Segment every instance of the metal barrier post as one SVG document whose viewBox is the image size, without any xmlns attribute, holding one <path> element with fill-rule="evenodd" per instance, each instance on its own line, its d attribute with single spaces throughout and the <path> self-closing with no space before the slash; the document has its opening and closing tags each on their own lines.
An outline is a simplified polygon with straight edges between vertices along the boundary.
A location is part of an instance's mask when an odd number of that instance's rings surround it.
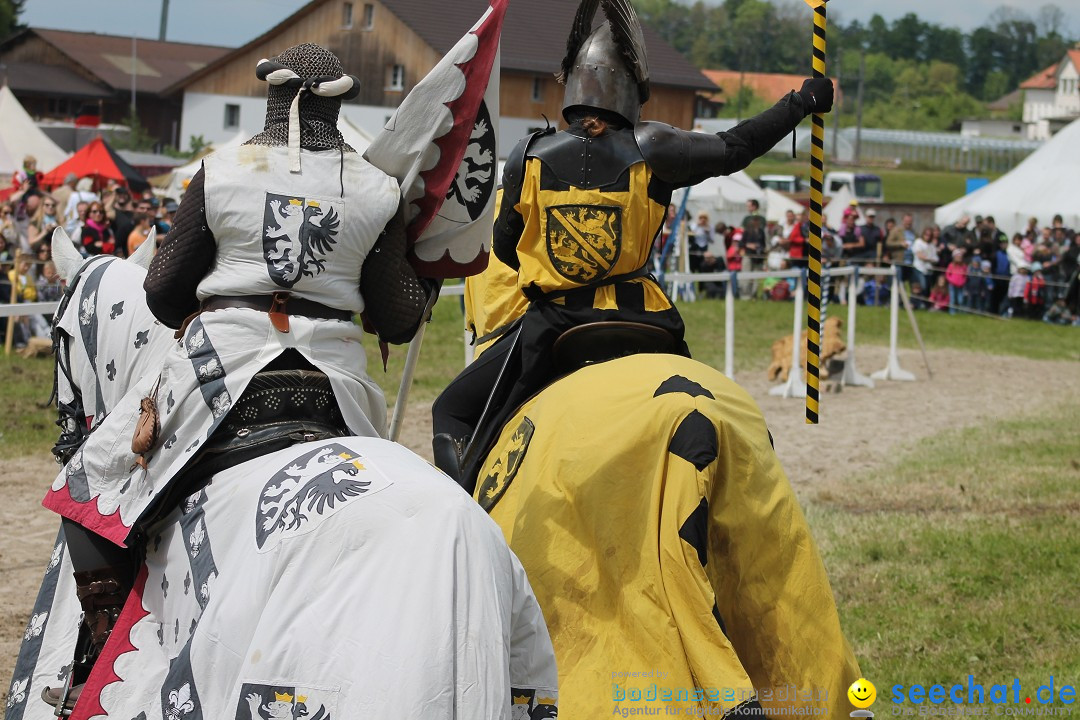
<svg viewBox="0 0 1080 720">
<path fill-rule="evenodd" d="M 855 350 L 856 336 L 856 310 L 858 294 L 857 290 L 859 269 L 857 265 L 849 285 L 848 296 L 847 344 L 846 357 L 841 383 L 845 386 L 860 386 L 874 388 L 874 382 L 871 378 L 859 373 L 856 368 L 856 354 Z"/>
<path fill-rule="evenodd" d="M 893 265 L 893 282 L 891 290 L 890 311 L 890 341 L 889 356 L 886 368 L 872 374 L 871 377 L 876 380 L 915 381 L 915 375 L 900 368 L 897 351 L 898 343 L 898 330 L 900 295 L 900 280 L 897 266 Z"/>
<path fill-rule="evenodd" d="M 803 367 L 801 362 L 800 353 L 803 343 L 801 331 L 804 321 L 803 309 L 805 300 L 804 291 L 804 278 L 800 276 L 797 281 L 794 302 L 794 311 L 792 353 L 792 361 L 787 381 L 770 389 L 769 394 L 773 396 L 806 398 L 806 385 L 800 376 Z"/>
</svg>

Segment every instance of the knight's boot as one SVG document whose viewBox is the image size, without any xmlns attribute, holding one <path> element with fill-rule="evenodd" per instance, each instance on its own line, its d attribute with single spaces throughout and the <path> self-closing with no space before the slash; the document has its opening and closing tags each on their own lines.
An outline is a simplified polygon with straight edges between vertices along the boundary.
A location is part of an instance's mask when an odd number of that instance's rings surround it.
<svg viewBox="0 0 1080 720">
<path fill-rule="evenodd" d="M 463 472 L 462 459 L 468 439 L 459 440 L 447 433 L 435 434 L 432 442 L 434 465 L 461 485 Z"/>
<path fill-rule="evenodd" d="M 60 717 L 70 715 L 82 691 L 83 686 L 108 639 L 123 607 L 130 589 L 117 578 L 116 568 L 104 568 L 95 570 L 74 573 L 77 594 L 84 612 L 72 668 L 63 686 L 56 688 L 44 687 L 41 697 L 44 701 L 56 708 L 55 714 Z"/>
</svg>

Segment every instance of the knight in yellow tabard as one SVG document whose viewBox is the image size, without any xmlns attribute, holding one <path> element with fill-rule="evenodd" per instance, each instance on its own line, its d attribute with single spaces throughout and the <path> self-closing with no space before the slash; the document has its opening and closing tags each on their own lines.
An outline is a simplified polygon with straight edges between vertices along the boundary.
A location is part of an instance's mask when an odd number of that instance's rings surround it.
<svg viewBox="0 0 1080 720">
<path fill-rule="evenodd" d="M 767 111 L 717 135 L 679 130 L 665 124 L 639 121 L 641 105 L 649 99 L 649 74 L 641 27 L 628 0 L 582 0 L 562 64 L 565 130 L 537 132 L 521 141 L 506 160 L 503 181 L 503 199 L 495 224 L 492 248 L 497 259 L 517 271 L 517 286 L 530 303 L 516 330 L 506 333 L 450 384 L 433 406 L 435 463 L 468 487 L 473 484 L 478 464 L 498 427 L 515 408 L 556 376 L 551 350 L 561 333 L 587 323 L 612 320 L 636 322 L 665 331 L 672 351 L 688 356 L 682 319 L 658 283 L 648 274 L 648 259 L 674 190 L 742 169 L 785 137 L 811 112 L 829 112 L 834 97 L 831 79 L 809 79 Z M 606 19 L 592 31 L 596 9 L 602 8 Z M 469 453 L 462 463 L 462 452 L 471 437 Z"/>
</svg>

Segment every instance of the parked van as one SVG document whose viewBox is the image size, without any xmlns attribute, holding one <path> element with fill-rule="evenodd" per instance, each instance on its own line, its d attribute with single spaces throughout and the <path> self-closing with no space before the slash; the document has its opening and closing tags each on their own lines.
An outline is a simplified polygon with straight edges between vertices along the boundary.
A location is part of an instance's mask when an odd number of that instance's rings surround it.
<svg viewBox="0 0 1080 720">
<path fill-rule="evenodd" d="M 860 203 L 880 203 L 884 202 L 883 186 L 880 176 L 874 174 L 856 173 L 845 171 L 836 171 L 827 173 L 824 180 L 824 195 L 829 196 L 835 195 L 843 186 L 847 185 L 850 191 Z"/>
<path fill-rule="evenodd" d="M 794 194 L 805 190 L 802 180 L 797 175 L 781 175 L 774 174 L 770 175 L 763 175 L 758 178 L 758 184 L 765 189 L 772 189 L 781 192 Z"/>
</svg>

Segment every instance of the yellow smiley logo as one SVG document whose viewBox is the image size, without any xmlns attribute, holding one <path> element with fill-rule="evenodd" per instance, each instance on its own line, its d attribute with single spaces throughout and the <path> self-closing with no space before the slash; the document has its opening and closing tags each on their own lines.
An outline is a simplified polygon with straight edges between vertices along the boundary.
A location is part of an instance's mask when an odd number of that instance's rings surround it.
<svg viewBox="0 0 1080 720">
<path fill-rule="evenodd" d="M 876 688 L 872 683 L 864 678 L 860 678 L 848 688 L 848 697 L 851 704 L 857 708 L 864 709 L 870 707 L 876 699 Z"/>
</svg>

